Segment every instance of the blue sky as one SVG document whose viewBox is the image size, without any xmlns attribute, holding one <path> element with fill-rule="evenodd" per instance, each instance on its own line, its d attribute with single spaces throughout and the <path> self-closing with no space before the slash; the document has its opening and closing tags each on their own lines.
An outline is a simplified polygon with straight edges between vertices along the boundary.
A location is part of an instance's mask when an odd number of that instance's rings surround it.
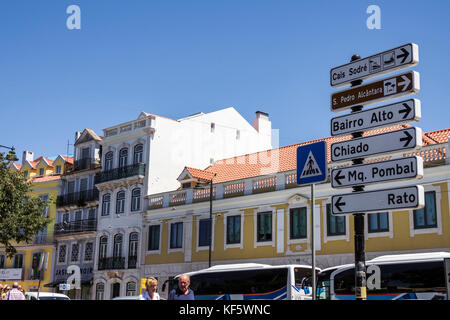
<svg viewBox="0 0 450 320">
<path fill-rule="evenodd" d="M 73 144 L 74 132 L 89 128 L 102 135 L 103 128 L 134 119 L 143 111 L 175 119 L 199 112 L 209 112 L 232 106 L 251 123 L 257 110 L 269 113 L 273 128 L 279 129 L 280 146 L 330 136 L 330 119 L 337 115 L 330 111 L 330 94 L 338 90 L 329 86 L 329 71 L 333 67 L 347 63 L 354 52 L 364 57 L 410 42 L 419 44 L 420 63 L 412 69 L 421 72 L 421 90 L 415 97 L 422 101 L 422 120 L 416 124 L 427 132 L 450 127 L 450 87 L 447 79 L 450 74 L 450 1 L 374 1 L 355 0 L 341 1 L 283 0 L 80 0 L 17 0 L 0 2 L 0 38 L 1 48 L 0 71 L 0 144 L 15 147 L 20 159 L 24 150 L 32 150 L 36 156 L 66 154 L 68 141 Z M 68 30 L 66 8 L 73 3 L 81 8 L 81 30 Z M 368 5 L 377 4 L 381 10 L 381 30 L 369 30 L 366 25 Z"/>
</svg>

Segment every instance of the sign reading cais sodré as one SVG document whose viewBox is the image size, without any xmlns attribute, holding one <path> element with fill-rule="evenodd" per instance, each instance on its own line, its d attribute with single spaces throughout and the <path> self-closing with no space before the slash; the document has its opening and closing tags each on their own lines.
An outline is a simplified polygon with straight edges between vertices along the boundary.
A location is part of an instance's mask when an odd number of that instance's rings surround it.
<svg viewBox="0 0 450 320">
<path fill-rule="evenodd" d="M 415 43 L 410 43 L 371 56 L 348 63 L 344 65 L 333 68 L 330 71 L 330 82 L 331 86 L 338 87 L 342 86 L 352 81 L 359 79 L 367 79 L 375 76 L 384 74 L 415 65 L 419 62 L 418 47 Z"/>
<path fill-rule="evenodd" d="M 416 93 L 420 90 L 420 77 L 418 72 L 414 71 L 409 72 L 392 77 L 369 83 L 365 85 L 358 86 L 345 90 L 334 93 L 331 96 L 331 111 L 342 111 L 350 108 L 356 105 L 366 105 L 398 97 Z"/>
</svg>

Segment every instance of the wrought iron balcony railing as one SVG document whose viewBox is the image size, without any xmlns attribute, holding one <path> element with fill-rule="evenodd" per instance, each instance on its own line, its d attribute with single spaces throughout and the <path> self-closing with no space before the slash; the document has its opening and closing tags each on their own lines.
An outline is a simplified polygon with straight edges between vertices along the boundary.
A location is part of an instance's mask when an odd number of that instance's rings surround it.
<svg viewBox="0 0 450 320">
<path fill-rule="evenodd" d="M 66 195 L 61 195 L 57 197 L 57 207 L 60 207 L 70 205 L 75 205 L 82 206 L 86 204 L 86 202 L 93 201 L 97 201 L 99 198 L 99 191 L 95 188 L 96 189 L 91 189 L 78 192 L 65 194 Z"/>
<path fill-rule="evenodd" d="M 98 264 L 98 270 L 108 270 L 121 269 L 125 269 L 125 258 L 123 257 L 108 257 L 106 258 L 100 258 Z"/>
<path fill-rule="evenodd" d="M 93 158 L 83 158 L 75 161 L 74 162 L 73 169 L 70 171 L 76 171 L 88 169 L 92 169 L 99 168 L 100 166 L 100 161 Z"/>
<path fill-rule="evenodd" d="M 137 264 L 137 256 L 129 256 L 128 259 L 128 269 L 132 269 L 136 268 Z"/>
<path fill-rule="evenodd" d="M 56 235 L 84 232 L 95 231 L 97 230 L 97 219 L 86 219 L 82 220 L 69 222 L 57 223 L 55 224 L 54 233 Z"/>
<path fill-rule="evenodd" d="M 129 177 L 138 175 L 143 176 L 145 175 L 145 163 L 138 163 L 131 165 L 117 168 L 110 170 L 100 172 L 95 175 L 95 184 L 101 183 L 113 180 L 116 180 Z"/>
</svg>

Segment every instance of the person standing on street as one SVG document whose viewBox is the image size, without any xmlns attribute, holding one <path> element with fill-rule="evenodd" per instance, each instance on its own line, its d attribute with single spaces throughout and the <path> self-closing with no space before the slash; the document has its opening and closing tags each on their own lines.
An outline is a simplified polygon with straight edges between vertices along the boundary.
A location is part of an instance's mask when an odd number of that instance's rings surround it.
<svg viewBox="0 0 450 320">
<path fill-rule="evenodd" d="M 25 300 L 25 298 L 22 292 L 18 290 L 19 284 L 16 282 L 14 282 L 11 290 L 6 294 L 5 299 L 6 300 Z"/>
<path fill-rule="evenodd" d="M 178 288 L 174 289 L 169 293 L 168 300 L 194 300 L 195 298 L 193 290 L 189 289 L 190 281 L 190 277 L 186 274 L 181 274 L 178 280 Z"/>
<path fill-rule="evenodd" d="M 160 300 L 160 296 L 159 295 L 156 291 L 157 290 L 158 282 L 155 277 L 149 277 L 146 282 L 146 289 L 142 294 L 142 299 L 145 300 Z"/>
</svg>

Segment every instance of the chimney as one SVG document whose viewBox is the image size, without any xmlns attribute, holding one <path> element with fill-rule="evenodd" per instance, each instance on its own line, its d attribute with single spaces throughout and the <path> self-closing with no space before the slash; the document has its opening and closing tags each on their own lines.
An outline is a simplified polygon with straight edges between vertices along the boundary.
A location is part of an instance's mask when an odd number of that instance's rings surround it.
<svg viewBox="0 0 450 320">
<path fill-rule="evenodd" d="M 75 138 L 74 142 L 75 144 L 80 136 L 81 136 L 82 132 L 78 131 L 76 131 L 75 134 Z"/>
<path fill-rule="evenodd" d="M 26 149 L 23 153 L 22 160 L 22 165 L 24 165 L 26 161 L 30 161 L 30 162 L 34 160 L 34 153 L 31 151 L 27 151 Z"/>
<path fill-rule="evenodd" d="M 261 133 L 261 131 L 267 128 L 267 125 L 268 123 L 270 128 L 271 128 L 271 124 L 269 118 L 269 114 L 260 111 L 256 111 L 256 118 L 253 123 L 253 127 L 259 132 Z M 266 128 L 264 128 L 264 124 L 266 127 Z"/>
</svg>

